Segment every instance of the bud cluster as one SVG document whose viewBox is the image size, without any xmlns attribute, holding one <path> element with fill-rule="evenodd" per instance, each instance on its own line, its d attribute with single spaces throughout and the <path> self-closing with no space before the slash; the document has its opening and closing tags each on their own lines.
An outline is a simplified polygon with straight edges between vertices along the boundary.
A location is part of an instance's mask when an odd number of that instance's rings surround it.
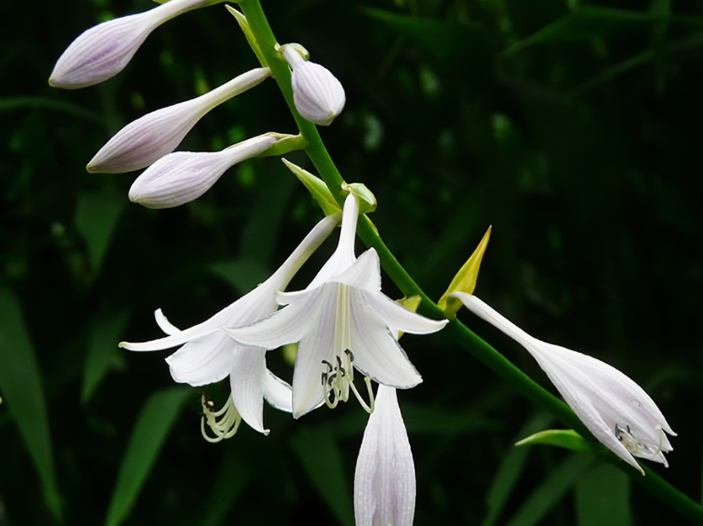
<svg viewBox="0 0 703 526">
<path fill-rule="evenodd" d="M 235 144 L 219 152 L 174 152 L 197 122 L 214 108 L 256 86 L 271 75 L 243 14 L 227 6 L 234 15 L 264 67 L 251 69 L 205 94 L 152 112 L 126 125 L 99 150 L 87 165 L 89 172 L 121 173 L 147 168 L 134 182 L 128 194 L 131 200 L 150 208 L 169 208 L 181 205 L 200 197 L 231 167 L 249 158 L 263 155 L 277 143 L 281 143 L 269 155 L 305 146 L 305 140 L 283 142 L 293 136 L 276 133 L 267 133 Z M 123 70 L 152 31 L 172 18 L 192 10 L 217 3 L 210 0 L 171 0 L 148 11 L 104 22 L 84 32 L 66 49 L 57 62 L 49 80 L 51 86 L 67 89 L 76 89 L 94 85 L 109 79 Z M 305 120 L 322 125 L 329 125 L 344 107 L 345 93 L 339 81 L 323 66 L 309 61 L 307 51 L 298 44 L 277 46 L 279 60 L 283 60 L 291 68 L 294 100 L 297 111 Z"/>
</svg>

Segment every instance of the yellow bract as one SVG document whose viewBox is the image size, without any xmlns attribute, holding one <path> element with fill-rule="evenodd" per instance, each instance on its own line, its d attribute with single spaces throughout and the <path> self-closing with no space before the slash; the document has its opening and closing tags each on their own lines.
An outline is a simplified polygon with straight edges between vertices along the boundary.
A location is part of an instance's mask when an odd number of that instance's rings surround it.
<svg viewBox="0 0 703 526">
<path fill-rule="evenodd" d="M 448 318 L 453 318 L 461 306 L 461 302 L 455 298 L 447 298 L 453 292 L 461 292 L 473 294 L 475 288 L 480 267 L 490 236 L 492 228 L 490 225 L 478 246 L 470 257 L 455 276 L 447 289 L 438 302 L 438 306 L 443 310 Z"/>
</svg>

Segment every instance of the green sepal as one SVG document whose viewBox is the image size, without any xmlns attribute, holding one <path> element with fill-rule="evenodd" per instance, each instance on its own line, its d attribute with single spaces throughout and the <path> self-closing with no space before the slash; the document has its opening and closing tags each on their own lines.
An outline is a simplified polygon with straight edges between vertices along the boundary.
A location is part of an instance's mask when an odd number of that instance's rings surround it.
<svg viewBox="0 0 703 526">
<path fill-rule="evenodd" d="M 252 50 L 263 67 L 268 67 L 268 63 L 263 53 L 262 52 L 257 40 L 244 14 L 243 14 L 229 5 L 224 5 L 229 12 L 236 20 L 244 34 L 246 39 Z M 216 0 L 216 2 L 223 1 L 225 0 Z"/>
<path fill-rule="evenodd" d="M 269 148 L 256 157 L 264 157 L 281 156 L 291 152 L 305 149 L 309 143 L 301 134 L 296 135 L 284 134 L 274 132 L 270 132 L 263 135 L 271 136 L 279 140 Z"/>
<path fill-rule="evenodd" d="M 341 190 L 345 193 L 352 193 L 359 200 L 359 214 L 367 214 L 376 210 L 377 206 L 377 201 L 375 196 L 363 183 L 344 183 Z"/>
<path fill-rule="evenodd" d="M 515 443 L 515 446 L 542 444 L 555 446 L 564 448 L 572 451 L 596 454 L 597 452 L 582 436 L 575 431 L 570 429 L 564 430 L 558 430 L 552 429 L 538 432 L 531 435 Z"/>
<path fill-rule="evenodd" d="M 326 216 L 334 215 L 342 211 L 326 184 L 322 180 L 306 170 L 283 158 L 282 160 L 286 166 L 303 184 L 311 194 Z"/>
<path fill-rule="evenodd" d="M 487 245 L 489 241 L 492 228 L 489 226 L 481 241 L 473 253 L 456 274 L 445 292 L 436 304 L 444 311 L 446 316 L 451 320 L 462 305 L 459 299 L 447 297 L 453 292 L 462 292 L 470 294 L 474 292 L 480 267 Z"/>
</svg>

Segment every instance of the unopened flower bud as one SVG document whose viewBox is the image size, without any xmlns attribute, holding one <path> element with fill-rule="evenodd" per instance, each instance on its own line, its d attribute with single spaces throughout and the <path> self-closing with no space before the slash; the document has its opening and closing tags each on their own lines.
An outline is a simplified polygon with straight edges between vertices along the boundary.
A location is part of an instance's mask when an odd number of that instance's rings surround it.
<svg viewBox="0 0 703 526">
<path fill-rule="evenodd" d="M 153 164 L 137 178 L 130 189 L 129 199 L 146 207 L 159 209 L 176 207 L 196 199 L 206 192 L 223 174 L 229 168 L 246 159 L 259 155 L 277 141 L 275 137 L 263 135 L 236 144 L 220 152 L 177 152 L 164 156 Z"/>
<path fill-rule="evenodd" d="M 354 484 L 354 510 L 356 526 L 374 526 L 379 525 L 412 526 L 415 508 L 416 486 L 414 465 L 411 448 L 399 406 L 395 388 L 379 385 L 376 398 L 376 407 L 367 424 L 356 464 Z"/>
<path fill-rule="evenodd" d="M 300 46 L 289 44 L 282 47 L 283 57 L 292 69 L 292 82 L 295 106 L 300 115 L 307 120 L 320 125 L 329 125 L 341 112 L 345 103 L 345 93 L 341 84 L 328 69 L 318 64 L 308 61 L 306 54 Z"/>
<path fill-rule="evenodd" d="M 74 40 L 57 61 L 49 80 L 50 86 L 68 89 L 75 89 L 94 85 L 113 77 L 123 69 L 150 33 L 161 24 L 187 11 L 203 6 L 208 0 L 172 0 L 148 11 L 104 22 L 87 30 Z"/>
<path fill-rule="evenodd" d="M 175 149 L 196 123 L 208 112 L 225 101 L 257 85 L 270 75 L 269 68 L 257 68 L 241 75 L 217 88 L 199 97 L 152 112 L 129 124 L 122 129 L 105 144 L 88 164 L 87 169 L 91 172 L 102 172 L 121 173 L 140 169 L 148 166 Z"/>
</svg>

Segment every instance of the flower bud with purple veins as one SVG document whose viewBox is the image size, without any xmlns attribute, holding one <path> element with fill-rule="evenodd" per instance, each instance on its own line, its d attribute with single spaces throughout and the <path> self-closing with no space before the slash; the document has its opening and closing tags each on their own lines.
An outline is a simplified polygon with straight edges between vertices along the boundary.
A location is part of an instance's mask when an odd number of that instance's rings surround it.
<svg viewBox="0 0 703 526">
<path fill-rule="evenodd" d="M 173 151 L 197 122 L 212 109 L 229 99 L 259 84 L 271 74 L 269 68 L 256 68 L 241 75 L 202 96 L 154 111 L 125 126 L 103 146 L 88 164 L 87 171 L 95 172 L 121 173 L 144 168 Z"/>
<path fill-rule="evenodd" d="M 282 55 L 292 70 L 292 82 L 294 101 L 297 110 L 304 119 L 319 125 L 330 125 L 343 109 L 345 104 L 345 93 L 341 84 L 331 72 L 321 65 L 308 61 L 303 49 L 299 46 L 294 44 L 288 44 L 282 47 Z"/>
<path fill-rule="evenodd" d="M 69 89 L 76 89 L 98 84 L 118 74 L 129 62 L 138 49 L 152 31 L 165 22 L 185 12 L 204 6 L 208 0 L 172 0 L 148 11 L 114 19 L 100 24 L 87 30 L 74 40 L 59 58 L 49 79 L 49 84 L 54 87 Z"/>
<path fill-rule="evenodd" d="M 259 155 L 276 143 L 278 139 L 267 134 L 243 141 L 219 152 L 177 152 L 164 156 L 152 165 L 136 179 L 129 191 L 129 199 L 146 207 L 159 209 L 176 207 L 196 199 L 205 193 L 223 175 L 225 171 L 241 161 Z"/>
</svg>

